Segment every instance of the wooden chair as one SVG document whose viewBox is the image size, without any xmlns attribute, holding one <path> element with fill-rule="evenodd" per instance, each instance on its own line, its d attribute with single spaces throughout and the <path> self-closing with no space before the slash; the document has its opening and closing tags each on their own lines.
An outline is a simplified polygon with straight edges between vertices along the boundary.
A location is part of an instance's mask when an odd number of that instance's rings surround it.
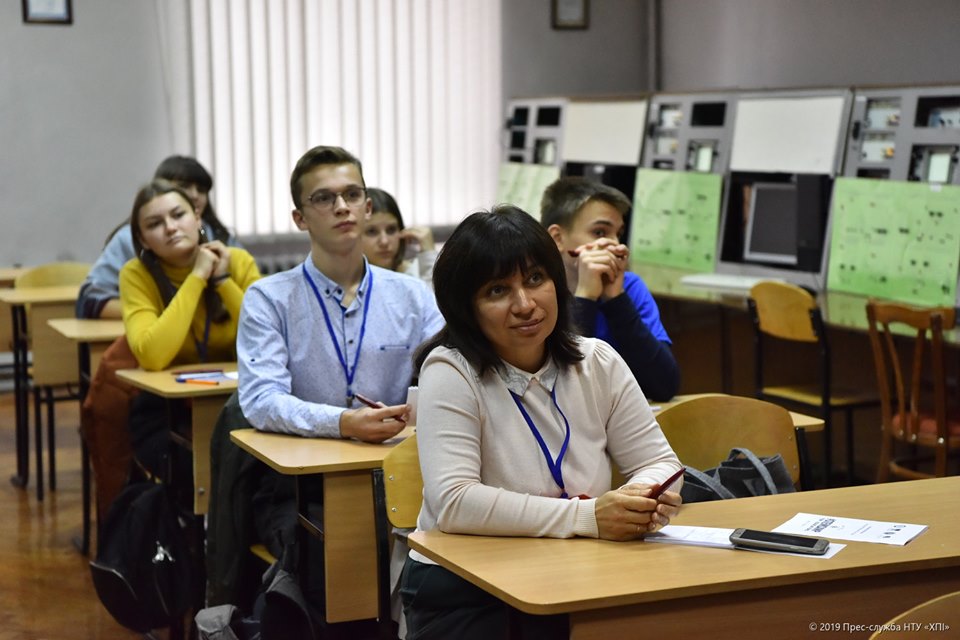
<svg viewBox="0 0 960 640">
<path fill-rule="evenodd" d="M 683 464 L 701 470 L 711 468 L 727 458 L 733 447 L 745 447 L 760 457 L 781 454 L 795 485 L 803 489 L 809 488 L 804 428 L 794 426 L 789 412 L 779 405 L 752 398 L 722 395 L 695 398 L 664 410 L 656 417 L 665 436 Z"/>
<path fill-rule="evenodd" d="M 398 529 L 395 537 L 405 545 L 407 530 L 415 529 L 422 502 L 423 481 L 420 469 L 416 435 L 414 434 L 398 444 L 385 456 L 382 467 L 373 471 L 379 574 L 379 603 L 381 635 L 385 638 L 395 637 L 392 627 L 391 615 L 390 562 L 391 557 L 390 538 L 387 523 Z"/>
<path fill-rule="evenodd" d="M 57 306 L 38 305 L 27 309 L 28 343 L 33 354 L 34 366 L 30 368 L 28 373 L 34 389 L 37 484 L 37 498 L 42 501 L 44 493 L 42 425 L 41 406 L 44 400 L 47 406 L 47 430 L 50 491 L 56 490 L 55 447 L 55 401 L 78 399 L 79 372 L 77 346 L 47 325 L 47 320 L 64 316 L 64 309 Z M 15 288 L 33 288 L 68 285 L 81 285 L 85 279 L 91 265 L 77 262 L 56 262 L 35 267 L 22 272 L 13 283 Z M 68 387 L 67 395 L 55 396 L 53 390 L 57 387 Z M 71 308 L 68 316 L 74 316 Z"/>
<path fill-rule="evenodd" d="M 921 634 L 935 636 L 938 632 L 946 636 L 949 629 L 960 629 L 960 591 L 955 591 L 926 601 L 889 620 L 883 625 L 886 629 L 879 629 L 870 636 L 870 640 L 887 639 L 899 635 L 903 637 L 915 637 Z"/>
<path fill-rule="evenodd" d="M 853 410 L 878 405 L 879 399 L 872 389 L 848 385 L 834 384 L 831 373 L 830 347 L 820 310 L 813 295 L 801 287 L 783 282 L 763 281 L 751 288 L 748 304 L 754 327 L 755 393 L 756 398 L 785 404 L 792 409 L 809 409 L 824 420 L 824 474 L 826 487 L 830 485 L 832 470 L 832 413 L 842 409 L 846 416 L 846 462 L 848 483 L 854 483 L 854 439 Z M 766 382 L 764 372 L 764 344 L 769 338 L 792 342 L 807 343 L 817 348 L 819 363 L 819 379 L 808 383 L 773 386 Z"/>
<path fill-rule="evenodd" d="M 882 437 L 877 482 L 886 482 L 891 475 L 899 478 L 916 479 L 948 475 L 948 457 L 960 451 L 960 410 L 948 410 L 947 398 L 943 328 L 954 326 L 956 313 L 953 308 L 918 308 L 870 300 L 867 305 L 867 315 L 881 401 Z M 897 347 L 894 330 L 905 326 L 915 331 L 911 362 Z M 933 459 L 933 474 L 917 470 L 917 463 Z M 925 373 L 932 387 L 932 394 L 923 390 Z M 899 457 L 893 454 L 897 448 L 910 451 Z M 929 360 L 924 366 L 924 356 L 929 344 Z M 927 332 L 931 334 L 929 343 L 926 338 Z"/>
</svg>

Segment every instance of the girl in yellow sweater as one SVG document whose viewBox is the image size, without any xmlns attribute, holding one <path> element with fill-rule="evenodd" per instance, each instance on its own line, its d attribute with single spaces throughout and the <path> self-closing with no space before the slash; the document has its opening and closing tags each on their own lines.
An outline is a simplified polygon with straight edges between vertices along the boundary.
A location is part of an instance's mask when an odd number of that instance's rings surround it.
<svg viewBox="0 0 960 640">
<path fill-rule="evenodd" d="M 172 365 L 231 360 L 235 359 L 235 343 L 241 302 L 245 289 L 260 277 L 255 261 L 246 250 L 226 246 L 220 241 L 205 242 L 200 218 L 186 192 L 172 182 L 156 179 L 139 191 L 134 202 L 130 222 L 134 246 L 138 257 L 128 261 L 120 271 L 119 288 L 126 336 L 133 353 L 142 368 L 159 371 Z M 151 394 L 140 393 L 131 407 L 131 439 L 138 461 L 151 472 L 157 472 L 169 447 L 167 412 L 164 399 Z M 190 421 L 186 406 L 173 406 L 174 425 Z"/>
</svg>

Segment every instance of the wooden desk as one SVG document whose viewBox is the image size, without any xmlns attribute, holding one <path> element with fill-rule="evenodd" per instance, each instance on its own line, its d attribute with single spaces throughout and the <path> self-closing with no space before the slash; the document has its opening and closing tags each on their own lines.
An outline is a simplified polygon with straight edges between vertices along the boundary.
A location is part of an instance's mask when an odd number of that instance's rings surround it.
<svg viewBox="0 0 960 640">
<path fill-rule="evenodd" d="M 12 287 L 17 277 L 28 270 L 28 267 L 0 267 L 0 287 L 4 288 L 8 287 Z"/>
<path fill-rule="evenodd" d="M 146 371 L 142 369 L 125 369 L 117 371 L 117 377 L 136 387 L 168 399 L 190 399 L 192 403 L 191 413 L 194 492 L 194 514 L 201 515 L 207 512 L 210 482 L 210 442 L 216 420 L 228 396 L 237 389 L 237 380 L 222 381 L 217 385 L 201 385 L 178 383 L 174 374 L 178 371 L 202 369 L 223 369 L 225 373 L 237 371 L 236 361 L 176 366 L 162 371 Z"/>
<path fill-rule="evenodd" d="M 416 532 L 409 537 L 409 546 L 515 607 L 533 614 L 571 613 L 571 638 L 625 638 L 640 635 L 663 638 L 700 637 L 739 639 L 753 637 L 814 637 L 817 623 L 881 624 L 899 613 L 930 598 L 960 589 L 960 510 L 956 509 L 960 477 L 852 487 L 686 505 L 673 524 L 771 529 L 799 512 L 929 525 L 929 529 L 904 547 L 853 542 L 829 560 L 641 542 L 618 543 L 584 538 L 566 540 L 448 535 L 438 531 Z M 844 637 L 867 637 L 868 633 L 844 632 Z"/>
<path fill-rule="evenodd" d="M 381 466 L 384 457 L 391 447 L 413 433 L 413 427 L 408 427 L 395 438 L 379 445 L 349 440 L 314 438 L 260 432 L 253 429 L 236 430 L 230 433 L 233 442 L 280 473 L 296 476 L 298 483 L 298 502 L 303 494 L 299 481 L 302 476 L 323 474 L 323 530 L 326 594 L 326 615 L 329 623 L 375 618 L 378 614 L 378 583 L 373 489 L 370 470 Z M 301 553 L 307 548 L 305 542 L 306 528 L 298 527 Z M 297 507 L 301 514 L 307 513 L 304 504 Z"/>
<path fill-rule="evenodd" d="M 749 296 L 749 291 L 740 292 L 685 285 L 680 279 L 684 276 L 699 272 L 648 263 L 634 262 L 631 267 L 633 271 L 639 274 L 655 297 L 689 302 L 714 304 L 728 308 L 746 310 L 746 301 Z M 867 332 L 866 303 L 871 297 L 836 291 L 825 290 L 818 293 L 816 297 L 824 322 L 830 327 Z M 944 340 L 950 344 L 960 344 L 960 328 L 944 332 Z"/>
<path fill-rule="evenodd" d="M 118 338 L 124 334 L 124 326 L 122 320 L 61 318 L 48 320 L 48 325 L 55 331 L 77 345 L 79 384 L 79 399 L 81 407 L 87 395 L 92 378 L 98 367 L 104 351 Z M 85 439 L 81 437 L 82 489 L 82 536 L 77 546 L 83 555 L 89 554 L 92 497 L 91 490 L 91 472 L 89 455 Z"/>
<path fill-rule="evenodd" d="M 53 385 L 76 381 L 76 370 L 72 369 L 68 373 L 63 367 L 63 354 L 71 354 L 73 347 L 69 342 L 54 332 L 47 324 L 48 319 L 74 317 L 74 304 L 79 291 L 79 285 L 0 289 L 0 302 L 10 306 L 13 332 L 15 417 L 15 436 L 17 460 L 17 471 L 10 481 L 17 486 L 24 487 L 28 484 L 29 468 L 29 424 L 28 335 L 32 336 L 35 347 L 41 350 L 34 353 L 34 380 L 36 385 Z M 26 310 L 28 305 L 31 309 L 29 330 Z M 66 361 L 73 362 L 72 354 Z"/>
<path fill-rule="evenodd" d="M 802 428 L 808 432 L 819 432 L 824 430 L 824 420 L 819 417 L 788 411 L 793 421 L 794 427 Z M 655 406 L 660 408 L 654 413 L 655 417 L 661 412 L 669 408 L 695 398 L 720 395 L 729 395 L 718 393 L 702 393 L 698 394 L 683 394 L 675 396 L 673 399 L 667 402 L 654 403 Z"/>
</svg>

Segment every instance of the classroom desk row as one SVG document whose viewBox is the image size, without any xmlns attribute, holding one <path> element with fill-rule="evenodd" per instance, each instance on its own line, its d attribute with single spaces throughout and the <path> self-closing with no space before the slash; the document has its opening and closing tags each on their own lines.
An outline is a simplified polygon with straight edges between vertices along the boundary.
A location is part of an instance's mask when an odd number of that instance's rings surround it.
<svg viewBox="0 0 960 640">
<path fill-rule="evenodd" d="M 34 351 L 33 380 L 35 386 L 53 386 L 76 381 L 76 355 L 68 353 L 72 348 L 69 342 L 57 339 L 54 331 L 47 323 L 49 319 L 72 317 L 79 286 L 70 285 L 30 288 L 0 288 L 0 302 L 10 307 L 13 336 L 15 416 L 16 471 L 10 482 L 21 487 L 26 486 L 29 476 L 29 396 L 30 382 L 28 378 L 29 352 L 28 336 L 32 338 Z M 28 328 L 27 306 L 31 309 Z"/>
<path fill-rule="evenodd" d="M 385 455 L 392 447 L 413 432 L 413 427 L 407 427 L 399 436 L 379 446 L 350 440 L 306 439 L 296 436 L 260 432 L 252 429 L 231 431 L 231 441 L 281 474 L 295 476 L 298 487 L 298 502 L 303 494 L 299 489 L 302 478 L 312 475 L 323 475 L 323 533 L 326 577 L 327 617 L 329 623 L 373 618 L 378 615 L 376 536 L 374 522 L 374 500 L 371 471 L 381 466 Z M 823 430 L 823 420 L 791 412 L 795 425 L 810 430 Z M 298 532 L 301 539 L 300 550 L 306 549 L 305 538 L 311 525 L 302 514 Z M 662 410 L 707 393 L 679 396 L 670 402 L 658 405 Z M 306 504 L 298 504 L 298 513 L 307 514 Z"/>
<path fill-rule="evenodd" d="M 641 276 L 656 299 L 713 304 L 725 309 L 746 310 L 746 301 L 749 295 L 749 291 L 722 290 L 688 285 L 682 282 L 683 277 L 698 272 L 679 268 L 634 261 L 631 265 L 631 270 Z M 818 293 L 816 297 L 826 326 L 863 332 L 868 332 L 866 312 L 866 303 L 870 298 L 865 296 L 835 291 L 826 290 Z M 954 328 L 944 332 L 944 340 L 949 344 L 960 345 L 960 328 Z"/>
</svg>

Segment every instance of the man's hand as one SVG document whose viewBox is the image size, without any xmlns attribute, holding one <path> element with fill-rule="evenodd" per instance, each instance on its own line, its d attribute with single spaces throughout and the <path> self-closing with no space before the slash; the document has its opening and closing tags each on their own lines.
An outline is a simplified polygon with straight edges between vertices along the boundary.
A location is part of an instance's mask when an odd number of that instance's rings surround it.
<svg viewBox="0 0 960 640">
<path fill-rule="evenodd" d="M 596 241 L 579 246 L 573 253 L 577 253 L 578 267 L 577 289 L 573 294 L 577 297 L 605 301 L 623 293 L 624 274 L 628 265 L 629 250 L 626 246 L 608 238 L 601 238 Z"/>
<path fill-rule="evenodd" d="M 393 437 L 400 433 L 406 426 L 405 421 L 409 415 L 410 409 L 409 405 L 404 404 L 379 408 L 368 408 L 348 409 L 341 414 L 339 426 L 341 438 L 351 438 L 370 443 L 380 443 Z M 403 421 L 394 418 L 400 417 Z"/>
</svg>

